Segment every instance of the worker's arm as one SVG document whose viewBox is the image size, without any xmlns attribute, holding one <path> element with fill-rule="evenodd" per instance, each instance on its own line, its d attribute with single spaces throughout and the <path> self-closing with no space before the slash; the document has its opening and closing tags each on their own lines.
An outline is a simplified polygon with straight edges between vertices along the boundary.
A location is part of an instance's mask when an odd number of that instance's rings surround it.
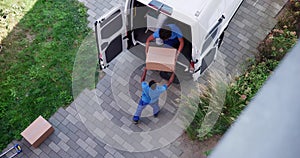
<svg viewBox="0 0 300 158">
<path fill-rule="evenodd" d="M 178 38 L 180 44 L 178 49 L 177 52 L 177 58 L 180 53 L 181 53 L 184 46 L 184 39 L 182 38 Z"/>
<path fill-rule="evenodd" d="M 149 43 L 153 40 L 155 39 L 153 35 L 151 35 L 147 38 L 146 42 L 145 53 L 147 54 L 149 46 Z"/>
<path fill-rule="evenodd" d="M 162 84 L 164 85 L 159 85 L 156 87 L 156 91 L 160 94 L 167 90 L 167 88 L 168 88 L 166 84 Z"/>
<path fill-rule="evenodd" d="M 167 88 L 168 86 L 169 88 L 172 83 L 175 77 L 175 73 L 173 71 L 172 75 L 171 75 L 169 80 L 167 84 Z"/>
</svg>

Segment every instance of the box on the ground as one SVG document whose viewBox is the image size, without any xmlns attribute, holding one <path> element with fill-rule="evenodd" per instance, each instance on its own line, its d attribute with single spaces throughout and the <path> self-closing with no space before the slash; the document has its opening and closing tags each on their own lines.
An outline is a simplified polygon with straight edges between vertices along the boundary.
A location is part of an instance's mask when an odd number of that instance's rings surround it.
<svg viewBox="0 0 300 158">
<path fill-rule="evenodd" d="M 169 48 L 157 47 L 150 46 L 148 50 L 147 56 L 146 59 L 146 69 L 149 70 L 155 70 L 162 71 L 173 72 L 175 71 L 176 59 L 176 54 L 177 50 L 173 48 Z"/>
<path fill-rule="evenodd" d="M 32 146 L 36 148 L 52 133 L 53 133 L 54 129 L 50 123 L 41 116 L 39 116 L 36 120 L 31 123 L 21 134 Z"/>
</svg>

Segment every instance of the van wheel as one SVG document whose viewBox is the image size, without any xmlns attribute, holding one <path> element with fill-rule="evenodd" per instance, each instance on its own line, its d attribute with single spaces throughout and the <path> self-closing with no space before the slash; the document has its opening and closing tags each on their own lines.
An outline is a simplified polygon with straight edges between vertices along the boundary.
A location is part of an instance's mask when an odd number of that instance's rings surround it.
<svg viewBox="0 0 300 158">
<path fill-rule="evenodd" d="M 218 41 L 218 47 L 219 49 L 222 43 L 224 38 L 224 33 L 226 32 L 222 32 L 222 33 L 219 38 Z"/>
</svg>

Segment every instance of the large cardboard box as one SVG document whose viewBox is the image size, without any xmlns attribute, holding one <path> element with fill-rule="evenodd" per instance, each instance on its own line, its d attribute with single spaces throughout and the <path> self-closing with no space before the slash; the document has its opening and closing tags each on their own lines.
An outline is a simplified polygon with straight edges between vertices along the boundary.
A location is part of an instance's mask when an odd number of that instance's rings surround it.
<svg viewBox="0 0 300 158">
<path fill-rule="evenodd" d="M 172 48 L 155 47 L 151 46 L 150 46 L 148 50 L 147 56 L 146 59 L 146 69 L 149 70 L 155 70 L 162 71 L 173 72 L 175 71 L 176 59 L 176 54 L 177 50 Z"/>
<path fill-rule="evenodd" d="M 53 133 L 54 129 L 50 123 L 41 116 L 39 116 L 36 120 L 31 123 L 21 134 L 32 146 L 36 148 L 52 133 Z"/>
</svg>

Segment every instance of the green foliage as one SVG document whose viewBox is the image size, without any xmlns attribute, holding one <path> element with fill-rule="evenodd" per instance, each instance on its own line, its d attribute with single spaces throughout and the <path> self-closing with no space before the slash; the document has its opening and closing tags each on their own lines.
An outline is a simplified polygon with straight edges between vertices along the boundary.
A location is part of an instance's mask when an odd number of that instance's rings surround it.
<svg viewBox="0 0 300 158">
<path fill-rule="evenodd" d="M 18 24 L 6 38 L 2 42 L 4 49 L 0 52 L 1 58 L 0 67 L 1 71 L 0 82 L 0 87 L 1 91 L 0 96 L 0 133 L 1 137 L 0 142 L 0 149 L 3 149 L 11 140 L 20 138 L 20 132 L 26 128 L 30 123 L 40 115 L 48 119 L 59 107 L 67 105 L 73 100 L 72 96 L 71 81 L 72 70 L 76 52 L 81 42 L 88 32 L 86 16 L 86 10 L 83 5 L 75 0 L 38 0 L 28 13 L 20 20 Z"/>
<path fill-rule="evenodd" d="M 195 97 L 200 99 L 201 101 L 198 106 L 198 110 L 193 121 L 186 131 L 191 138 L 194 139 L 204 140 L 209 138 L 214 135 L 219 135 L 224 133 L 232 124 L 255 95 L 265 82 L 287 52 L 294 46 L 297 41 L 297 31 L 299 32 L 300 28 L 295 27 L 300 24 L 300 19 L 299 21 L 300 13 L 295 13 L 300 11 L 300 1 L 292 0 L 287 12 L 268 36 L 260 45 L 258 49 L 260 52 L 255 60 L 251 60 L 249 65 L 244 74 L 236 78 L 232 84 L 227 88 L 225 100 L 222 112 L 216 123 L 206 136 L 199 137 L 199 132 L 198 132 L 201 127 L 203 120 L 206 115 L 212 96 L 213 96 L 210 90 L 204 90 L 204 94 L 201 94 Z M 210 85 L 205 89 L 214 89 L 215 85 Z"/>
<path fill-rule="evenodd" d="M 203 121 L 208 111 L 212 97 L 216 97 L 209 94 L 207 96 L 207 92 L 210 93 L 210 90 L 205 93 L 206 94 L 200 95 L 200 97 L 201 103 L 199 104 L 197 113 L 196 114 L 193 121 L 186 131 L 190 138 L 194 140 L 194 139 L 205 140 L 215 135 L 218 135 L 223 134 L 234 121 L 240 113 L 244 108 L 246 104 L 246 100 L 242 99 L 239 95 L 235 93 L 231 87 L 227 87 L 226 94 L 224 103 L 222 111 L 217 121 L 211 130 L 204 136 L 199 137 L 198 132 L 201 127 Z"/>
<path fill-rule="evenodd" d="M 288 28 L 288 30 L 293 31 L 298 31 L 298 33 L 300 29 L 299 25 L 300 19 L 300 1 L 298 0 L 290 0 L 288 4 L 288 9 L 287 9 L 285 14 L 281 17 L 277 25 L 278 28 Z"/>
<path fill-rule="evenodd" d="M 260 54 L 259 59 L 261 62 L 270 59 L 280 61 L 289 50 L 289 49 L 293 47 L 297 40 L 296 32 L 294 31 L 290 31 L 287 29 L 282 29 L 278 28 L 280 29 L 273 29 L 271 33 L 268 36 L 265 41 L 260 44 L 259 48 Z"/>
<path fill-rule="evenodd" d="M 253 97 L 262 86 L 270 74 L 275 68 L 278 64 L 279 63 L 278 61 L 269 59 L 265 62 L 257 63 L 258 64 L 254 63 L 251 67 L 249 67 L 247 71 L 236 80 L 236 83 L 231 86 L 231 88 L 234 92 L 236 94 L 248 98 L 248 99 Z"/>
<path fill-rule="evenodd" d="M 208 150 L 204 152 L 205 156 L 209 156 L 212 152 L 214 150 Z"/>
</svg>

